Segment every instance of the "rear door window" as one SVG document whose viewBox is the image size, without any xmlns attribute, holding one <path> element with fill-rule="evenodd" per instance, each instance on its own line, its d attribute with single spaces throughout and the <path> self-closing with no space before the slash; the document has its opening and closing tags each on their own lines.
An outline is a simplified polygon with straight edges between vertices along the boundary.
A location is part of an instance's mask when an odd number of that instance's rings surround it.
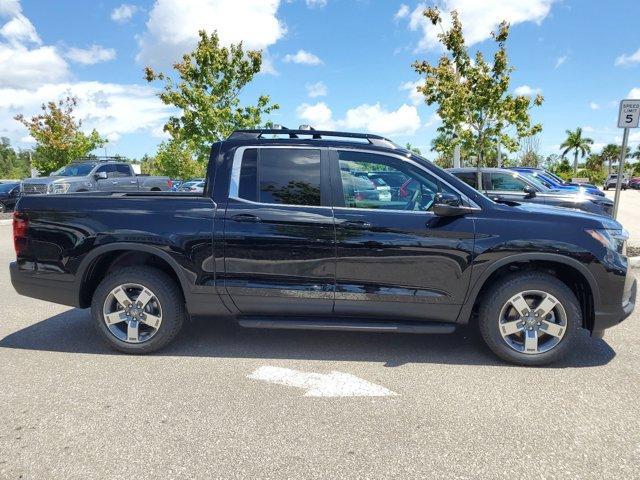
<svg viewBox="0 0 640 480">
<path fill-rule="evenodd" d="M 320 172 L 321 154 L 319 149 L 283 148 L 246 149 L 243 155 L 238 184 L 238 196 L 243 199 L 262 203 L 310 206 L 321 206 L 321 176 Z"/>
<path fill-rule="evenodd" d="M 518 178 L 517 174 L 497 173 L 489 173 L 489 190 L 500 191 L 513 191 L 522 192 L 527 185 L 522 179 Z"/>
</svg>

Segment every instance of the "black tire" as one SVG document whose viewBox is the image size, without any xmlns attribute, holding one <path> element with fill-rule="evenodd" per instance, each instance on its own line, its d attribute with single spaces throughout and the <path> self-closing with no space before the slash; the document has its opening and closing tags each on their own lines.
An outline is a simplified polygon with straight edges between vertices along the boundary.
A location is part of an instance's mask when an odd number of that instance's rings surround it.
<svg viewBox="0 0 640 480">
<path fill-rule="evenodd" d="M 124 353 L 135 354 L 144 354 L 159 350 L 171 342 L 179 332 L 186 317 L 185 303 L 181 292 L 175 281 L 159 269 L 142 266 L 125 267 L 112 273 L 103 279 L 95 290 L 92 301 L 91 310 L 94 325 L 102 338 L 110 347 Z M 109 294 L 114 288 L 127 283 L 133 283 L 141 285 L 152 291 L 155 295 L 162 308 L 162 322 L 154 335 L 146 341 L 139 343 L 129 343 L 118 338 L 111 332 L 104 321 L 103 312 L 103 306 Z"/>
<path fill-rule="evenodd" d="M 573 292 L 562 282 L 549 274 L 538 272 L 512 274 L 493 285 L 483 297 L 479 310 L 479 328 L 482 336 L 489 348 L 499 357 L 511 363 L 527 366 L 540 366 L 556 362 L 570 351 L 577 337 L 577 333 L 582 324 L 582 316 L 578 301 Z M 503 306 L 515 295 L 522 291 L 539 290 L 554 296 L 560 302 L 566 313 L 566 326 L 564 334 L 557 345 L 545 352 L 533 354 L 529 354 L 517 351 L 507 344 L 501 335 L 498 323 Z"/>
</svg>

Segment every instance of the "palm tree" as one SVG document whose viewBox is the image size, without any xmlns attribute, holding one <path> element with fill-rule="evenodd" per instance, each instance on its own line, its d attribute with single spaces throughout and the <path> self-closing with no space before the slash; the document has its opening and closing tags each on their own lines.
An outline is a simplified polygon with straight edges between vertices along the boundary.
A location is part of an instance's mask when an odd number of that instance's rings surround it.
<svg viewBox="0 0 640 480">
<path fill-rule="evenodd" d="M 640 161 L 640 145 L 639 143 L 636 147 L 636 149 L 631 156 L 633 158 L 639 159 Z"/>
<path fill-rule="evenodd" d="M 574 166 L 573 164 L 574 175 L 577 174 L 578 164 L 578 154 L 582 158 L 590 152 L 590 147 L 593 143 L 593 139 L 586 137 L 582 137 L 582 128 L 578 127 L 575 131 L 566 130 L 567 138 L 560 146 L 562 150 L 562 155 L 563 157 L 572 150 L 574 151 Z"/>
</svg>

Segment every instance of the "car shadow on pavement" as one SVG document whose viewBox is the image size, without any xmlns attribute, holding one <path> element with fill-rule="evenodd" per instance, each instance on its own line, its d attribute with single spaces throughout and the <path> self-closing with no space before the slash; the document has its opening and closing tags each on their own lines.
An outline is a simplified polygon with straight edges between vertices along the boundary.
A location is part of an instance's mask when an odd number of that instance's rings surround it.
<svg viewBox="0 0 640 480">
<path fill-rule="evenodd" d="M 343 361 L 367 361 L 383 363 L 389 368 L 413 363 L 461 364 L 476 365 L 507 365 L 492 354 L 485 345 L 475 329 L 468 327 L 460 328 L 456 333 L 447 335 L 422 335 L 378 333 L 269 330 L 244 329 L 233 323 L 202 319 L 187 323 L 175 341 L 164 349 L 151 355 L 232 358 L 248 358 Z M 0 340 L 0 347 L 7 348 L 58 352 L 121 355 L 105 345 L 93 327 L 88 310 L 72 309 L 15 332 Z M 605 365 L 615 357 L 615 352 L 604 340 L 589 338 L 587 332 L 581 331 L 574 352 L 553 367 L 589 367 Z"/>
</svg>

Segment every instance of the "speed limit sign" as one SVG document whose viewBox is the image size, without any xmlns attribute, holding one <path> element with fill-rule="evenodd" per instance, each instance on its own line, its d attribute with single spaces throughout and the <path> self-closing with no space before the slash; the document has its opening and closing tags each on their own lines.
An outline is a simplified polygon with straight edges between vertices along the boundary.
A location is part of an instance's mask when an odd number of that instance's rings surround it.
<svg viewBox="0 0 640 480">
<path fill-rule="evenodd" d="M 640 100 L 625 99 L 621 101 L 620 105 L 618 121 L 618 128 L 636 128 L 639 126 L 640 114 Z"/>
</svg>

